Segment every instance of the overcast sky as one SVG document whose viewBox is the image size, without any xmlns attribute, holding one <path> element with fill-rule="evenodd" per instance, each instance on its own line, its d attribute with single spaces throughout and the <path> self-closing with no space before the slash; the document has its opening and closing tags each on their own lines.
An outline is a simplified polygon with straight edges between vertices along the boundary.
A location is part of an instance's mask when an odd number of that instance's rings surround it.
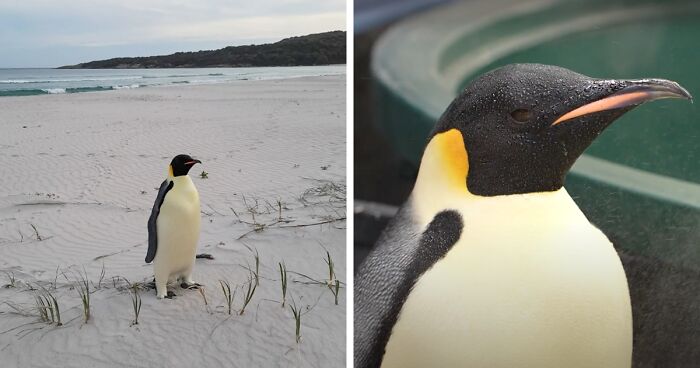
<svg viewBox="0 0 700 368">
<path fill-rule="evenodd" d="M 0 0 L 0 67 L 52 67 L 120 56 L 144 56 L 221 48 L 225 46 L 274 42 L 287 37 L 336 30 L 345 30 L 345 0 L 69 0 Z"/>
</svg>

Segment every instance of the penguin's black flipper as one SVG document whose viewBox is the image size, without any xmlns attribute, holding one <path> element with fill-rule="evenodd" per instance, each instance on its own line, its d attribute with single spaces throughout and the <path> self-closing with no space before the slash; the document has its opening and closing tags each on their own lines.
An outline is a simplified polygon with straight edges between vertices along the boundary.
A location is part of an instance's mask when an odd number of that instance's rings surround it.
<svg viewBox="0 0 700 368">
<path fill-rule="evenodd" d="M 458 240 L 462 232 L 463 224 L 461 216 L 455 211 L 447 210 L 437 214 L 422 234 L 412 218 L 412 209 L 409 202 L 402 208 L 383 233 L 376 246 L 360 267 L 355 277 L 354 294 L 355 368 L 380 368 L 387 343 L 404 303 L 415 283 L 421 276 L 447 253 Z"/>
<path fill-rule="evenodd" d="M 153 207 L 152 212 L 148 221 L 148 248 L 145 260 L 146 264 L 152 262 L 155 256 L 157 248 L 157 235 L 156 222 L 163 202 L 168 191 L 173 188 L 174 183 L 171 181 L 165 180 L 160 186 L 158 194 Z"/>
</svg>

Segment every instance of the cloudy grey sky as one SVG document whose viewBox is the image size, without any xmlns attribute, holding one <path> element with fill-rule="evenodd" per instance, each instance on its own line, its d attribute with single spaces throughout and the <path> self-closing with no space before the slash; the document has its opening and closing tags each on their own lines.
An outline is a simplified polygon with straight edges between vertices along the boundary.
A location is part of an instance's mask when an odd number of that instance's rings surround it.
<svg viewBox="0 0 700 368">
<path fill-rule="evenodd" d="M 1 0 L 0 5 L 0 68 L 15 67 L 52 67 L 120 56 L 143 56 L 212 49 L 233 45 L 274 42 L 287 37 L 336 30 L 345 30 L 345 0 Z"/>
</svg>

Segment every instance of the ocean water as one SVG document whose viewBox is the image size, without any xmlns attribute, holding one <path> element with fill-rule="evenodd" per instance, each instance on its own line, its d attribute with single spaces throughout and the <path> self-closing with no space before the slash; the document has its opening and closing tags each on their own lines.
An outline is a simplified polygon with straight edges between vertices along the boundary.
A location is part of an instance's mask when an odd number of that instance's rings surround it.
<svg viewBox="0 0 700 368">
<path fill-rule="evenodd" d="M 41 69 L 37 68 L 19 69 L 0 69 L 0 97 L 7 96 L 21 96 L 47 94 L 90 92 L 165 85 L 222 83 L 237 80 L 257 80 L 290 78 L 307 76 L 338 75 L 346 73 L 346 65 L 328 65 L 322 66 L 275 67 L 225 68 L 183 68 L 161 69 Z"/>
</svg>

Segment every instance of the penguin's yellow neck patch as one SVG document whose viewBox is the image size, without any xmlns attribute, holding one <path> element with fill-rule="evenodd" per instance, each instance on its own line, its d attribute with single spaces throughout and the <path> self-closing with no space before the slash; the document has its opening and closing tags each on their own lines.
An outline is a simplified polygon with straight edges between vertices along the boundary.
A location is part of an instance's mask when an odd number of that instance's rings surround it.
<svg viewBox="0 0 700 368">
<path fill-rule="evenodd" d="M 457 205 L 458 200 L 472 197 L 467 188 L 467 178 L 469 165 L 467 152 L 461 132 L 455 128 L 435 135 L 428 144 L 423 155 L 417 179 L 411 196 L 413 204 L 421 223 L 427 224 L 440 209 L 453 208 Z"/>
<path fill-rule="evenodd" d="M 170 178 L 174 177 L 174 174 L 173 169 L 171 165 L 169 165 L 168 170 L 168 175 Z"/>
<path fill-rule="evenodd" d="M 422 159 L 418 177 L 418 180 L 430 181 L 434 184 L 449 190 L 467 193 L 468 191 L 466 184 L 468 172 L 468 157 L 461 132 L 455 128 L 451 130 L 435 135 L 431 140 L 426 148 Z"/>
</svg>

